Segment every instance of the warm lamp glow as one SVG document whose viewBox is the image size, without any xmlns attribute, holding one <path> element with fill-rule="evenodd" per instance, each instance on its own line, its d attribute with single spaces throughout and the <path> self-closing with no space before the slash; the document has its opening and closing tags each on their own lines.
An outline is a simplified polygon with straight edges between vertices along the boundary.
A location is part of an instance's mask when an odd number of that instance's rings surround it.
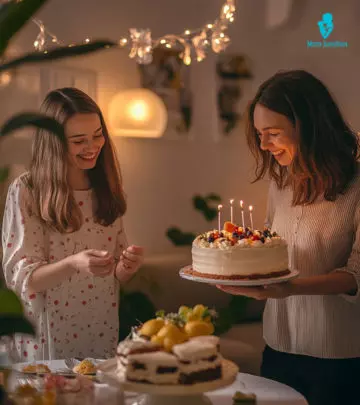
<svg viewBox="0 0 360 405">
<path fill-rule="evenodd" d="M 111 134 L 118 136 L 153 138 L 157 138 L 162 136 L 167 126 L 167 110 L 164 103 L 160 97 L 152 91 L 145 89 L 133 89 L 131 90 L 126 90 L 115 95 L 112 99 L 109 106 L 109 125 Z"/>
<path fill-rule="evenodd" d="M 145 102 L 141 100 L 142 101 L 135 101 L 129 104 L 128 109 L 128 114 L 135 120 L 139 121 L 143 121 L 147 119 L 149 115 L 149 110 L 146 103 Z"/>
</svg>

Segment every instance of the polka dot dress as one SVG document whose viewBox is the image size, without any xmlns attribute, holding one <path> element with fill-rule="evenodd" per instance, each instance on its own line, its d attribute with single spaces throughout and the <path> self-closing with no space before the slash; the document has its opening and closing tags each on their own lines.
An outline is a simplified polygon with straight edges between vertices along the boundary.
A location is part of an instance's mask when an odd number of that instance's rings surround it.
<svg viewBox="0 0 360 405">
<path fill-rule="evenodd" d="M 6 282 L 22 299 L 27 316 L 37 325 L 37 338 L 33 339 L 26 336 L 15 336 L 16 346 L 21 361 L 47 360 L 71 357 L 83 357 L 104 358 L 113 356 L 118 337 L 118 319 L 119 285 L 113 274 L 104 278 L 97 278 L 84 273 L 77 272 L 57 286 L 42 293 L 30 294 L 28 290 L 28 281 L 31 274 L 40 266 L 58 261 L 86 249 L 106 250 L 118 257 L 127 244 L 121 218 L 117 219 L 111 226 L 104 227 L 94 222 L 92 211 L 92 190 L 75 191 L 74 195 L 84 217 L 84 223 L 80 230 L 70 234 L 63 234 L 45 229 L 36 216 L 28 214 L 20 204 L 24 199 L 25 187 L 20 177 L 13 182 L 9 189 L 4 215 L 2 236 L 3 252 L 3 266 Z"/>
</svg>

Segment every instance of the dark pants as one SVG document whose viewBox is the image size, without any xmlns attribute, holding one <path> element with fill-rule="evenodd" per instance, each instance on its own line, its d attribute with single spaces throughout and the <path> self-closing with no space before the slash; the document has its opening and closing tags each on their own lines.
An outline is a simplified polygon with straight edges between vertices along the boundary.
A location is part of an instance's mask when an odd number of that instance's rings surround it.
<svg viewBox="0 0 360 405">
<path fill-rule="evenodd" d="M 287 385 L 293 388 L 305 397 L 310 405 L 360 405 L 360 358 L 340 359 L 325 359 L 302 355 L 290 354 L 276 351 L 266 345 L 263 355 L 263 360 L 261 368 L 261 375 L 266 378 L 272 379 Z"/>
</svg>

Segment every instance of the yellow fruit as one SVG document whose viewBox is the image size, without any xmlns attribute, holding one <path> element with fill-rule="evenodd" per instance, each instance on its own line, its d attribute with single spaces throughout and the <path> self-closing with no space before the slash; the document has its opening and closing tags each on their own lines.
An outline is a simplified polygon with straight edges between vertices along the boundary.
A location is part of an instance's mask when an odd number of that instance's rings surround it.
<svg viewBox="0 0 360 405">
<path fill-rule="evenodd" d="M 203 305 L 201 304 L 199 304 L 193 307 L 193 314 L 199 317 L 199 319 L 207 308 Z"/>
<path fill-rule="evenodd" d="M 164 342 L 164 337 L 161 337 L 157 335 L 155 335 L 151 337 L 151 342 L 158 345 L 163 346 Z"/>
<path fill-rule="evenodd" d="M 182 333 L 179 328 L 175 325 L 171 323 L 168 324 L 164 326 L 158 331 L 157 336 L 162 337 L 175 338 L 180 335 L 182 334 Z"/>
<path fill-rule="evenodd" d="M 190 311 L 190 308 L 186 306 L 180 306 L 178 312 L 180 315 L 185 314 L 189 311 Z"/>
<path fill-rule="evenodd" d="M 186 314 L 185 318 L 186 322 L 190 322 L 193 321 L 198 320 L 201 318 L 197 315 L 192 313 L 194 312 L 191 311 L 187 314 Z"/>
<path fill-rule="evenodd" d="M 197 320 L 199 321 L 193 321 L 186 323 L 185 327 L 185 331 L 188 336 L 191 337 L 207 335 L 211 335 L 214 331 L 214 327 L 212 323 L 207 322 Z"/>
<path fill-rule="evenodd" d="M 168 337 L 167 336 L 164 340 L 164 347 L 166 351 L 171 352 L 172 349 L 175 344 L 177 344 L 175 340 Z"/>
<path fill-rule="evenodd" d="M 158 332 L 164 325 L 164 320 L 162 319 L 151 319 L 143 324 L 140 330 L 139 329 L 139 334 L 142 335 L 150 337 L 158 333 Z"/>
</svg>

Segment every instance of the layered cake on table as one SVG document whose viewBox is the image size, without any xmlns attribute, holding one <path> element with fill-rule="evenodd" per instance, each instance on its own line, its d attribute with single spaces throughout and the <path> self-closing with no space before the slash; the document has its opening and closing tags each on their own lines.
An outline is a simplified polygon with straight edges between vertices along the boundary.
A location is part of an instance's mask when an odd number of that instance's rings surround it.
<svg viewBox="0 0 360 405">
<path fill-rule="evenodd" d="M 214 330 L 213 321 L 216 313 L 201 305 L 197 305 L 193 308 L 182 306 L 177 313 L 172 313 L 165 315 L 162 310 L 157 313 L 158 317 L 145 322 L 140 328 L 136 328 L 131 338 L 119 343 L 117 350 L 117 374 L 123 379 L 130 382 L 163 385 L 189 385 L 221 379 L 223 374 L 222 365 L 222 357 L 219 351 L 219 337 L 213 335 Z"/>
<path fill-rule="evenodd" d="M 253 230 L 247 227 L 243 228 L 229 222 L 225 222 L 223 231 L 215 230 L 204 233 L 196 237 L 192 246 L 192 268 L 186 269 L 185 272 L 200 277 L 224 280 L 238 280 L 270 278 L 283 276 L 289 274 L 288 263 L 288 254 L 286 241 L 274 232 L 267 228 L 262 231 L 257 230 Z"/>
</svg>

